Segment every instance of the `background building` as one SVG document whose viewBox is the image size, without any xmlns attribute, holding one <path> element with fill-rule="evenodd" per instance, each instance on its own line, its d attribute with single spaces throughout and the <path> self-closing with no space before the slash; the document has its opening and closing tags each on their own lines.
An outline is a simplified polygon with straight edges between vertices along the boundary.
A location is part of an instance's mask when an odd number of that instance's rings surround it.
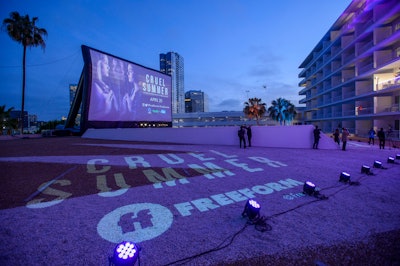
<svg viewBox="0 0 400 266">
<path fill-rule="evenodd" d="M 227 126 L 255 125 L 257 121 L 247 118 L 243 111 L 224 111 L 222 112 L 194 112 L 181 114 L 177 114 L 173 115 L 173 127 L 204 127 Z M 268 121 L 268 117 L 263 117 L 261 124 L 265 125 Z"/>
<path fill-rule="evenodd" d="M 197 112 L 177 114 L 173 115 L 173 127 L 205 127 L 226 126 L 257 125 L 256 119 L 250 119 L 245 115 L 243 111 L 224 111 L 220 112 Z M 281 123 L 271 119 L 267 114 L 258 121 L 259 126 L 277 126 Z M 295 107 L 298 112 L 295 118 L 292 122 L 293 125 L 300 125 L 302 117 L 302 107 Z"/>
<path fill-rule="evenodd" d="M 299 93 L 305 97 L 299 103 L 306 104 L 304 119 L 306 123 L 317 125 L 325 132 L 331 132 L 338 127 L 347 127 L 351 133 L 365 137 L 372 126 L 376 130 L 382 128 L 386 131 L 391 127 L 394 131 L 392 137 L 399 138 L 400 102 L 400 2 L 396 0 L 355 0 L 346 9 L 301 64 L 302 70 L 299 75 L 302 80 L 299 84 L 302 88 Z"/>
<path fill-rule="evenodd" d="M 185 92 L 185 111 L 186 113 L 199 112 L 205 112 L 205 107 L 204 94 L 202 91 L 198 90 L 192 90 Z"/>
<path fill-rule="evenodd" d="M 171 76 L 172 78 L 172 113 L 185 113 L 184 88 L 184 58 L 177 53 L 173 52 L 169 52 L 165 54 L 160 54 L 160 71 Z"/>
<path fill-rule="evenodd" d="M 75 96 L 77 91 L 78 85 L 76 84 L 70 84 L 69 87 L 69 92 L 70 108 L 72 108 L 72 105 L 74 101 Z M 83 104 L 81 104 L 77 115 L 75 119 L 75 124 L 76 126 L 80 126 L 81 115 L 82 105 Z"/>
<path fill-rule="evenodd" d="M 10 113 L 10 118 L 12 119 L 16 119 L 18 120 L 18 124 L 20 124 L 21 118 L 21 111 L 19 110 L 12 110 Z M 23 116 L 23 127 L 24 129 L 29 127 L 29 119 L 28 112 L 26 111 L 24 111 Z"/>
<path fill-rule="evenodd" d="M 69 87 L 69 94 L 70 106 L 72 106 L 73 101 L 75 97 L 78 85 L 76 84 L 70 84 Z"/>
</svg>

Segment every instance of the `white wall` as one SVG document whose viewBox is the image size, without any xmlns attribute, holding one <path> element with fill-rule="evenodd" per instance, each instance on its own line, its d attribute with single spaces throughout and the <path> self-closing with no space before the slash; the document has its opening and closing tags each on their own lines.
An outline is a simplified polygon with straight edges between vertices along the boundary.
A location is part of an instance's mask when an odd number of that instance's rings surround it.
<svg viewBox="0 0 400 266">
<path fill-rule="evenodd" d="M 83 134 L 82 138 L 121 140 L 133 141 L 156 142 L 188 144 L 228 145 L 237 145 L 239 148 L 239 139 L 237 133 L 238 127 L 204 127 L 200 128 L 128 128 L 98 129 L 89 129 Z M 313 142 L 313 132 L 314 126 L 310 125 L 298 125 L 296 126 L 252 126 L 252 131 L 253 135 L 252 142 L 252 146 L 259 147 L 303 148 L 312 148 Z M 319 145 L 319 149 L 337 149 L 337 145 L 334 143 L 333 139 L 323 134 L 322 133 Z"/>
</svg>

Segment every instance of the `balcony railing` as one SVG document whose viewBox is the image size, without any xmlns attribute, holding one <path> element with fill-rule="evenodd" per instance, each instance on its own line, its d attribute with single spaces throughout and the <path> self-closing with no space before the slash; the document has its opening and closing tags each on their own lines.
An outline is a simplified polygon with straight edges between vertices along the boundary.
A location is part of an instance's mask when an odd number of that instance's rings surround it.
<svg viewBox="0 0 400 266">
<path fill-rule="evenodd" d="M 374 66 L 373 62 L 370 63 L 359 68 L 358 74 L 360 75 L 370 70 L 372 70 Z"/>
<path fill-rule="evenodd" d="M 371 42 L 368 42 L 365 44 L 359 47 L 357 53 L 358 51 L 358 55 L 360 55 L 372 47 L 373 47 L 373 40 L 369 41 Z"/>
<path fill-rule="evenodd" d="M 399 104 L 395 104 L 391 106 L 384 109 L 386 113 L 387 112 L 399 112 L 400 108 Z"/>
</svg>

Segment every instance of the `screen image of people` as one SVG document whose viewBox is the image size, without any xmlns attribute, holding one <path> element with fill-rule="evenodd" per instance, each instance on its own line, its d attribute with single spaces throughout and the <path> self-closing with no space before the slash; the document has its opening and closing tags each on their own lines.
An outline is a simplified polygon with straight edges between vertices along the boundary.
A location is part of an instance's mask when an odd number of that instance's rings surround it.
<svg viewBox="0 0 400 266">
<path fill-rule="evenodd" d="M 90 49 L 90 56 L 92 64 L 91 74 L 92 78 L 90 93 L 90 101 L 88 115 L 88 121 L 163 121 L 168 122 L 172 120 L 171 107 L 171 77 L 165 74 L 112 56 L 98 51 Z"/>
</svg>

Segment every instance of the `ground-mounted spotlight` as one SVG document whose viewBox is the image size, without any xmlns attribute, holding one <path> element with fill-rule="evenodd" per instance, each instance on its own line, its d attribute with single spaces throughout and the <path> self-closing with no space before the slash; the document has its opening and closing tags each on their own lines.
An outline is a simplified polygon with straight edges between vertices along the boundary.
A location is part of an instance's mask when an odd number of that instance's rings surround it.
<svg viewBox="0 0 400 266">
<path fill-rule="evenodd" d="M 350 174 L 346 173 L 347 172 L 343 172 L 340 174 L 340 178 L 339 180 L 340 182 L 344 182 L 345 183 L 350 182 Z"/>
<path fill-rule="evenodd" d="M 375 161 L 373 167 L 376 168 L 384 168 L 382 166 L 382 162 L 378 161 Z"/>
<path fill-rule="evenodd" d="M 252 199 L 249 199 L 246 203 L 245 207 L 243 211 L 242 216 L 245 217 L 247 216 L 250 220 L 253 220 L 259 217 L 260 215 L 260 208 L 261 208 L 259 203 Z"/>
<path fill-rule="evenodd" d="M 395 162 L 395 161 L 394 157 L 388 157 L 387 163 L 394 164 Z"/>
<path fill-rule="evenodd" d="M 309 195 L 313 195 L 315 193 L 316 185 L 309 181 L 306 181 L 304 184 L 303 189 L 303 193 Z"/>
<path fill-rule="evenodd" d="M 136 261 L 138 260 L 139 254 L 139 248 L 135 243 L 127 241 L 126 241 L 119 243 L 114 249 L 114 251 L 113 256 L 109 259 L 110 261 L 110 265 L 122 266 L 123 265 L 135 265 Z"/>
<path fill-rule="evenodd" d="M 362 165 L 361 169 L 361 173 L 370 174 L 371 173 L 370 168 L 369 166 L 363 165 Z"/>
<path fill-rule="evenodd" d="M 396 159 L 400 159 L 400 154 L 396 154 Z"/>
</svg>

